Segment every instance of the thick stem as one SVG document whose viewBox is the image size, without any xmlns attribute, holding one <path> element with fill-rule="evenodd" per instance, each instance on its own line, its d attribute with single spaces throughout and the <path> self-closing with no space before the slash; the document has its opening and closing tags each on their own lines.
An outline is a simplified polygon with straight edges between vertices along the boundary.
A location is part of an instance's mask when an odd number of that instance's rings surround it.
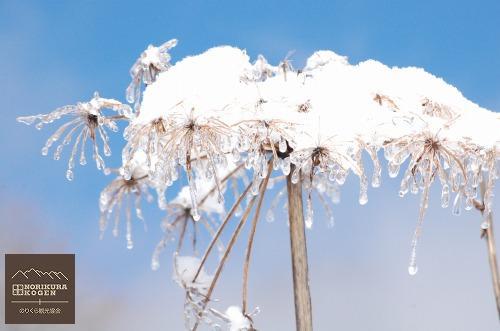
<svg viewBox="0 0 500 331">
<path fill-rule="evenodd" d="M 302 192 L 301 182 L 293 184 L 291 180 L 291 175 L 296 167 L 292 164 L 290 173 L 287 177 L 288 205 L 292 264 L 296 325 L 296 331 L 312 331 L 312 313 L 308 274 L 307 247 L 305 233 L 305 226 L 303 213 Z"/>
<path fill-rule="evenodd" d="M 496 302 L 497 310 L 498 315 L 500 320 L 500 274 L 498 269 L 498 265 L 496 255 L 496 247 L 494 235 L 493 222 L 493 216 L 491 211 L 488 215 L 485 215 L 485 221 L 487 224 L 487 228 L 483 230 L 482 237 L 484 237 L 486 241 L 487 246 L 488 256 L 493 284 L 494 293 Z M 483 207 L 481 211 L 483 214 L 484 208 L 484 195 L 486 190 L 484 180 L 481 184 L 481 191 L 483 202 Z"/>
</svg>

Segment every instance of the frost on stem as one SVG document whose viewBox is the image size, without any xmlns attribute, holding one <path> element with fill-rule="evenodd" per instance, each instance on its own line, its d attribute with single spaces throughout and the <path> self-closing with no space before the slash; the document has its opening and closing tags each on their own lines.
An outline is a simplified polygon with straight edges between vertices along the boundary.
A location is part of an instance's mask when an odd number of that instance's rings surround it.
<svg viewBox="0 0 500 331">
<path fill-rule="evenodd" d="M 177 39 L 172 39 L 159 46 L 149 45 L 145 51 L 143 51 L 130 70 L 130 74 L 132 80 L 126 91 L 126 98 L 129 103 L 134 103 L 134 107 L 137 111 L 140 103 L 141 91 L 141 84 L 143 83 L 147 85 L 153 83 L 160 72 L 166 71 L 171 67 L 170 62 L 171 58 L 168 52 L 169 50 L 177 45 Z"/>
<path fill-rule="evenodd" d="M 109 144 L 109 137 L 106 131 L 107 128 L 114 132 L 118 131 L 118 127 L 115 120 L 120 119 L 132 119 L 132 112 L 129 106 L 112 99 L 101 98 L 96 91 L 94 97 L 88 102 L 80 102 L 75 105 L 70 105 L 59 108 L 47 114 L 42 114 L 31 116 L 26 116 L 18 117 L 17 121 L 30 125 L 36 123 L 35 127 L 40 130 L 45 124 L 49 124 L 63 117 L 70 117 L 69 121 L 62 125 L 51 135 L 42 149 L 42 155 L 47 155 L 50 147 L 64 135 L 61 143 L 57 146 L 53 156 L 54 160 L 59 160 L 64 146 L 69 145 L 76 135 L 73 145 L 68 163 L 66 178 L 71 181 L 74 177 L 73 170 L 77 153 L 80 152 L 79 162 L 82 166 L 86 164 L 85 146 L 88 139 L 90 139 L 92 144 L 92 156 L 99 170 L 104 170 L 105 166 L 104 161 L 99 151 L 98 140 L 100 138 L 103 145 L 103 152 L 105 156 L 111 156 L 111 150 Z M 110 116 L 104 115 L 103 110 L 108 109 L 115 111 L 118 115 Z"/>
</svg>

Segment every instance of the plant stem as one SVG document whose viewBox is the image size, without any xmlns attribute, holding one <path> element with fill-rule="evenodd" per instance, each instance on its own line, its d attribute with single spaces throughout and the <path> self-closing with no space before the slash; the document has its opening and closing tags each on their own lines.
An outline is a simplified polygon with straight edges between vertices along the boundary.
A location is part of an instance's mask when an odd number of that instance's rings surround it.
<svg viewBox="0 0 500 331">
<path fill-rule="evenodd" d="M 481 184 L 481 192 L 483 203 L 483 207 L 480 212 L 485 216 L 485 221 L 487 224 L 487 228 L 483 231 L 481 236 L 485 238 L 487 246 L 488 256 L 490 267 L 497 309 L 498 316 L 500 320 L 500 275 L 498 269 L 498 265 L 496 255 L 496 247 L 494 235 L 493 222 L 493 216 L 491 212 L 486 215 L 484 215 L 484 197 L 486 189 L 484 181 Z"/>
<path fill-rule="evenodd" d="M 259 195 L 259 199 L 254 214 L 245 255 L 245 260 L 243 268 L 243 275 L 242 298 L 242 311 L 245 316 L 247 315 L 248 288 L 249 267 L 253 245 L 257 224 L 259 220 L 262 205 L 272 170 L 272 165 L 273 158 L 268 162 L 268 173 L 263 182 L 260 188 Z"/>
<path fill-rule="evenodd" d="M 312 331 L 312 313 L 308 274 L 307 247 L 305 233 L 305 226 L 303 213 L 302 192 L 301 182 L 294 184 L 290 180 L 296 166 L 292 165 L 290 173 L 287 177 L 288 207 L 289 215 L 289 222 L 291 249 L 293 280 L 295 308 L 296 326 L 296 331 Z"/>
</svg>

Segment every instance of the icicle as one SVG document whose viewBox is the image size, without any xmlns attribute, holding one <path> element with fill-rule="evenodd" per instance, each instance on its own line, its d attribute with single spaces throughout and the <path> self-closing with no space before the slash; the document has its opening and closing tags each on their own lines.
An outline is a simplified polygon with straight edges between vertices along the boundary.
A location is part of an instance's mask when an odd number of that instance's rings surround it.
<svg viewBox="0 0 500 331">
<path fill-rule="evenodd" d="M 489 223 L 487 221 L 483 221 L 481 224 L 481 229 L 486 230 L 489 228 Z"/>
<path fill-rule="evenodd" d="M 287 151 L 287 144 L 285 139 L 281 138 L 279 142 L 279 152 L 284 153 Z"/>
<path fill-rule="evenodd" d="M 297 184 L 299 182 L 300 176 L 300 168 L 295 168 L 295 169 L 292 174 L 291 181 L 293 184 Z"/>
<path fill-rule="evenodd" d="M 290 173 L 291 166 L 290 157 L 286 157 L 286 158 L 282 160 L 281 164 L 281 168 L 283 175 L 288 176 Z"/>
<path fill-rule="evenodd" d="M 431 182 L 432 170 L 432 166 L 429 162 L 422 167 L 422 172 L 423 190 L 420 202 L 420 207 L 419 216 L 416 227 L 414 233 L 411 245 L 411 253 L 409 265 L 408 270 L 409 274 L 413 276 L 417 273 L 418 269 L 417 264 L 417 252 L 418 241 L 420 237 L 422 230 L 423 223 L 425 214 L 428 207 L 429 193 Z"/>
<path fill-rule="evenodd" d="M 464 209 L 468 211 L 472 209 L 473 207 L 473 198 L 469 196 L 469 197 L 466 198 L 465 203 Z"/>
<path fill-rule="evenodd" d="M 460 215 L 460 211 L 462 202 L 462 197 L 461 192 L 458 192 L 454 200 L 452 212 L 452 214 L 458 216 Z"/>
<path fill-rule="evenodd" d="M 403 197 L 408 193 L 409 189 L 409 183 L 412 179 L 411 175 L 407 174 L 405 174 L 405 176 L 402 180 L 400 185 L 399 196 L 402 197 Z"/>
<path fill-rule="evenodd" d="M 254 177 L 251 188 L 251 192 L 253 196 L 257 196 L 259 193 L 259 188 L 261 180 L 260 176 L 254 175 Z"/>
<path fill-rule="evenodd" d="M 345 183 L 348 173 L 348 172 L 343 169 L 339 169 L 339 170 L 336 175 L 336 180 L 339 185 L 343 185 Z"/>
<path fill-rule="evenodd" d="M 280 157 L 277 157 L 273 158 L 273 170 L 277 170 L 281 168 L 282 159 L 278 158 Z"/>
<path fill-rule="evenodd" d="M 126 233 L 127 249 L 131 249 L 133 248 L 132 233 L 132 228 L 130 212 L 129 208 L 127 208 L 127 212 L 126 229 Z"/>
<path fill-rule="evenodd" d="M 373 188 L 377 188 L 380 187 L 381 183 L 381 172 L 379 170 L 375 170 L 374 168 L 374 174 L 373 172 L 371 184 Z"/>
<path fill-rule="evenodd" d="M 388 165 L 388 171 L 389 177 L 393 178 L 397 177 L 398 173 L 399 173 L 400 165 L 391 161 Z"/>
<path fill-rule="evenodd" d="M 364 174 L 360 179 L 360 185 L 359 200 L 359 204 L 361 205 L 365 205 L 368 201 L 368 196 L 367 192 L 368 188 L 368 180 L 366 176 Z"/>
<path fill-rule="evenodd" d="M 154 271 L 158 270 L 160 266 L 159 259 L 159 257 L 155 254 L 154 253 L 151 264 L 151 269 Z"/>
<path fill-rule="evenodd" d="M 198 210 L 197 193 L 196 185 L 194 179 L 193 180 L 191 171 L 188 171 L 187 174 L 189 187 L 191 203 L 191 215 L 195 221 L 198 221 L 201 217 Z"/>
<path fill-rule="evenodd" d="M 443 208 L 447 208 L 449 204 L 450 198 L 450 190 L 448 184 L 445 183 L 442 187 L 441 200 L 441 205 Z"/>
<path fill-rule="evenodd" d="M 311 229 L 313 222 L 313 210 L 311 194 L 309 193 L 306 203 L 306 209 L 305 222 L 306 228 Z"/>
</svg>

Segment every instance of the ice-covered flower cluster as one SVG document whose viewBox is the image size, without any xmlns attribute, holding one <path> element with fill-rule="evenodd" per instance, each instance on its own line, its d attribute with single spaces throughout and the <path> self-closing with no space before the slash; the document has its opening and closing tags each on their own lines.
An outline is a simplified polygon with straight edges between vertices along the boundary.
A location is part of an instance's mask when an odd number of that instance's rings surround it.
<svg viewBox="0 0 500 331">
<path fill-rule="evenodd" d="M 131 69 L 132 81 L 127 90 L 127 101 L 135 105 L 135 111 L 117 101 L 96 96 L 89 102 L 60 108 L 47 115 L 20 117 L 19 121 L 30 124 L 38 121 L 37 128 L 66 116 L 74 117 L 51 136 L 42 151 L 43 155 L 67 131 L 64 141 L 56 148 L 54 158 L 58 159 L 64 145 L 69 144 L 75 131 L 82 128 L 75 141 L 68 166 L 68 180 L 73 178 L 74 157 L 80 144 L 80 163 L 85 164 L 85 141 L 91 138 L 93 155 L 98 167 L 104 169 L 96 138 L 101 137 L 105 156 L 110 154 L 106 129 L 117 130 L 116 119 L 128 121 L 124 134 L 126 142 L 118 177 L 101 193 L 102 229 L 112 213 L 117 213 L 127 196 L 135 196 L 136 216 L 141 219 L 140 194 L 150 198 L 149 189 L 157 191 L 159 207 L 169 212 L 162 226 L 166 234 L 155 251 L 152 266 L 157 269 L 159 254 L 175 230 L 179 229 L 178 255 L 188 224 L 201 222 L 217 242 L 230 217 L 243 215 L 242 227 L 257 197 L 272 186 L 279 185 L 287 176 L 304 187 L 306 203 L 305 216 L 307 228 L 313 227 L 313 196 L 317 194 L 333 225 L 333 214 L 328 200 L 338 204 L 340 188 L 351 173 L 358 177 L 360 185 L 359 204 L 368 203 L 369 182 L 374 189 L 381 185 L 382 175 L 381 155 L 386 158 L 389 177 L 397 177 L 402 167 L 403 172 L 399 195 L 403 196 L 408 192 L 421 195 L 420 212 L 411 247 L 409 274 L 416 274 L 416 249 L 429 199 L 431 185 L 438 179 L 442 189 L 441 203 L 444 208 L 451 204 L 454 215 L 474 207 L 488 214 L 492 210 L 494 184 L 500 173 L 500 115 L 487 110 L 468 100 L 454 87 L 419 68 L 392 68 L 372 59 L 351 65 L 347 58 L 330 51 L 318 51 L 308 58 L 305 67 L 294 70 L 288 57 L 273 67 L 261 54 L 253 64 L 244 50 L 227 46 L 217 47 L 173 63 L 168 52 L 178 42 L 173 39 L 159 47 L 149 46 Z M 206 260 L 197 261 L 199 284 L 189 280 L 194 262 L 176 257 L 177 280 L 191 296 L 189 308 L 197 307 L 196 316 L 207 316 L 206 284 L 211 278 L 200 273 Z M 252 328 L 245 306 L 242 311 L 230 310 L 223 314 L 230 321 L 231 329 Z M 181 177 L 188 182 L 175 199 L 166 201 L 168 190 Z M 285 192 L 279 188 L 265 217 L 271 222 L 274 218 L 274 210 Z M 365 170 L 364 157 L 374 163 L 370 181 Z M 229 211 L 223 208 L 224 197 L 233 194 L 229 201 L 237 201 Z M 485 185 L 484 199 L 478 196 L 478 186 Z M 114 110 L 117 115 L 104 115 L 103 108 Z M 130 215 L 127 211 L 127 241 L 129 239 Z M 210 214 L 220 215 L 222 223 L 211 219 Z M 239 227 L 231 238 L 238 238 Z"/>
</svg>

